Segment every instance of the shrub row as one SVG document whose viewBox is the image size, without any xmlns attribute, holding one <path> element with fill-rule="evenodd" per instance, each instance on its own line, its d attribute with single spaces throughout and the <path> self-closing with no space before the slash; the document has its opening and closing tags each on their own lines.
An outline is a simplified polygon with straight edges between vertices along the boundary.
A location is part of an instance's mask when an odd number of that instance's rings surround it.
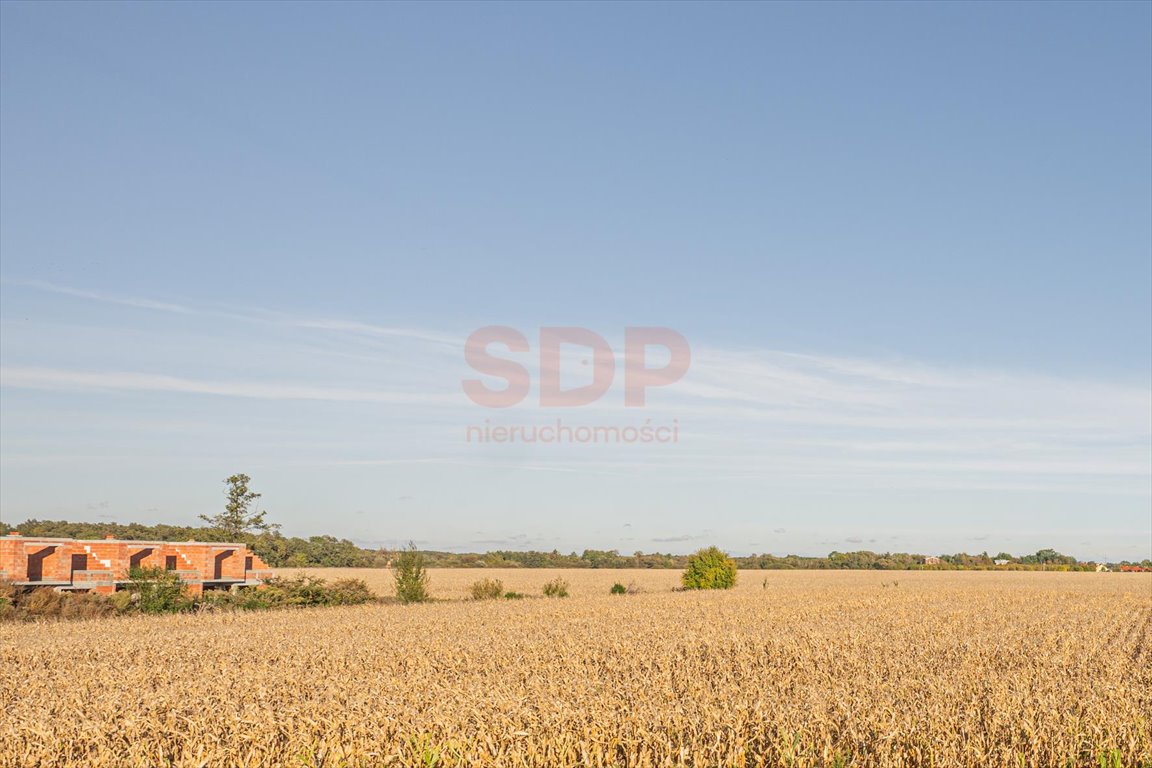
<svg viewBox="0 0 1152 768">
<path fill-rule="evenodd" d="M 267 580 L 263 588 L 247 588 L 235 592 L 211 591 L 198 598 L 192 598 L 176 575 L 161 569 L 133 569 L 125 588 L 110 595 L 79 592 L 63 592 L 48 588 L 21 590 L 6 582 L 0 582 L 0 620 L 79 619 L 128 614 L 180 613 L 196 610 L 258 610 L 289 607 L 351 605 L 375 602 L 380 600 L 361 579 L 342 579 L 329 584 L 322 579 L 303 575 L 288 578 L 276 577 Z"/>
<path fill-rule="evenodd" d="M 512 591 L 505 592 L 503 582 L 497 579 L 484 578 L 475 582 L 470 586 L 470 595 L 473 600 L 489 600 L 502 598 L 509 599 L 522 599 L 526 595 Z M 546 597 L 568 597 L 568 582 L 558 578 L 550 581 L 544 585 L 542 592 Z"/>
<path fill-rule="evenodd" d="M 355 579 L 341 579 L 328 584 L 322 579 L 305 575 L 290 577 L 276 577 L 266 580 L 263 589 L 245 589 L 234 592 L 207 592 L 202 600 L 203 606 L 213 609 L 259 610 L 290 607 L 329 606 L 354 605 L 380 601 L 363 580 Z"/>
</svg>

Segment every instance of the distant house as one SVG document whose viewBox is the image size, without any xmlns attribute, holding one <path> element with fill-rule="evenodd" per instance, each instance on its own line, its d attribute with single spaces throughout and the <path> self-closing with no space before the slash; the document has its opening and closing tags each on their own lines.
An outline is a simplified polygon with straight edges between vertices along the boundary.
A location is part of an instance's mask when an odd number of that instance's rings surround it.
<svg viewBox="0 0 1152 768">
<path fill-rule="evenodd" d="M 1111 572 L 1107 565 L 1101 563 L 1095 566 L 1095 572 Z"/>
<path fill-rule="evenodd" d="M 996 559 L 993 561 L 996 566 L 1001 566 L 1008 565 L 1011 561 L 1007 559 Z"/>
<path fill-rule="evenodd" d="M 235 586 L 257 586 L 272 575 L 267 565 L 244 544 L 212 542 L 175 542 L 119 540 L 109 536 L 102 540 L 78 540 L 65 538 L 24 536 L 12 531 L 8 536 L 0 537 L 0 578 L 6 579 L 21 587 L 52 587 L 59 591 L 89 591 L 99 593 L 112 593 L 129 581 L 131 569 L 152 567 L 174 572 L 192 594 L 200 594 L 206 589 L 225 589 Z"/>
<path fill-rule="evenodd" d="M 926 556 L 924 559 L 924 565 L 937 565 L 941 564 L 941 558 L 937 556 Z"/>
</svg>

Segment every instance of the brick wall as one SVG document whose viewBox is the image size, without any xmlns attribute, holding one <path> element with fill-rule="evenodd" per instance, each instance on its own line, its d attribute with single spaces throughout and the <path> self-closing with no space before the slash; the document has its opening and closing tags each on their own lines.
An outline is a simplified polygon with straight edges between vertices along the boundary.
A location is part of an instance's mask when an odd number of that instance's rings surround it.
<svg viewBox="0 0 1152 768">
<path fill-rule="evenodd" d="M 82 540 L 30 537 L 14 533 L 0 538 L 0 571 L 6 579 L 19 583 L 39 583 L 104 592 L 114 591 L 116 583 L 126 581 L 131 567 L 150 567 L 176 571 L 193 593 L 200 593 L 205 581 L 232 582 L 260 580 L 270 575 L 267 565 L 243 544 L 204 542 L 146 542 L 114 540 Z"/>
</svg>

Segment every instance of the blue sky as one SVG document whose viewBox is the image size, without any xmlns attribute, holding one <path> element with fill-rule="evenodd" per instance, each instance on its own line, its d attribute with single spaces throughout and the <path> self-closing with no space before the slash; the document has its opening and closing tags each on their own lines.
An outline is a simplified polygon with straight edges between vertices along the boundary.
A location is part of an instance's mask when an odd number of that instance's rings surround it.
<svg viewBox="0 0 1152 768">
<path fill-rule="evenodd" d="M 29 517 L 186 523 L 221 506 L 221 478 L 244 470 L 288 534 L 333 533 L 367 543 L 415 540 L 440 548 L 606 548 L 685 551 L 712 542 L 736 551 L 825 553 L 831 549 L 1025 551 L 1051 545 L 1087 557 L 1147 557 L 1152 551 L 1152 5 L 1138 3 L 984 4 L 149 4 L 6 4 L 0 5 L 0 384 L 0 513 L 7 522 Z M 533 340 L 541 326 L 584 326 L 604 336 L 620 354 L 625 326 L 673 327 L 692 343 L 693 365 L 682 381 L 652 392 L 646 409 L 624 409 L 619 388 L 587 408 L 481 409 L 462 395 L 464 338 L 486 325 L 512 325 Z M 464 440 L 468 425 L 553 423 L 594 425 L 678 424 L 675 445 L 475 445 Z M 565 357 L 570 383 L 580 383 L 580 355 Z M 533 353 L 515 356 L 536 375 Z"/>
</svg>

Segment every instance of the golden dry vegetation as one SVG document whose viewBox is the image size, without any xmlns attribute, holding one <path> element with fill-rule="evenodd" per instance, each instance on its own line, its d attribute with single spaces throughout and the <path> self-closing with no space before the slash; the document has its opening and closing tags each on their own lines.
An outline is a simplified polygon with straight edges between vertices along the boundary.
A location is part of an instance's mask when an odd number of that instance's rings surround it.
<svg viewBox="0 0 1152 768">
<path fill-rule="evenodd" d="M 438 599 L 459 600 L 468 599 L 470 586 L 477 580 L 484 578 L 501 580 L 506 590 L 530 595 L 539 596 L 545 583 L 558 577 L 568 582 L 570 597 L 600 596 L 608 593 L 614 583 L 631 584 L 645 592 L 670 592 L 680 585 L 680 570 L 610 569 L 460 568 L 456 569 L 428 569 L 431 597 Z M 277 575 L 289 576 L 302 573 L 330 580 L 341 578 L 356 578 L 364 581 L 381 596 L 392 597 L 395 593 L 392 571 L 385 569 L 359 568 L 302 568 L 298 569 L 276 569 Z M 760 586 L 753 573 L 742 586 Z"/>
<path fill-rule="evenodd" d="M 1035 766 L 1152 766 L 1152 575 L 1055 573 L 742 572 L 738 589 L 725 593 L 672 593 L 677 573 L 664 571 L 569 571 L 572 598 L 319 608 L 292 611 L 136 617 L 0 628 L 0 766 L 574 766 Z M 432 571 L 433 595 L 462 598 L 470 583 L 492 571 Z M 535 594 L 557 571 L 499 572 L 507 588 Z M 643 595 L 608 596 L 614 581 L 639 583 Z"/>
</svg>

